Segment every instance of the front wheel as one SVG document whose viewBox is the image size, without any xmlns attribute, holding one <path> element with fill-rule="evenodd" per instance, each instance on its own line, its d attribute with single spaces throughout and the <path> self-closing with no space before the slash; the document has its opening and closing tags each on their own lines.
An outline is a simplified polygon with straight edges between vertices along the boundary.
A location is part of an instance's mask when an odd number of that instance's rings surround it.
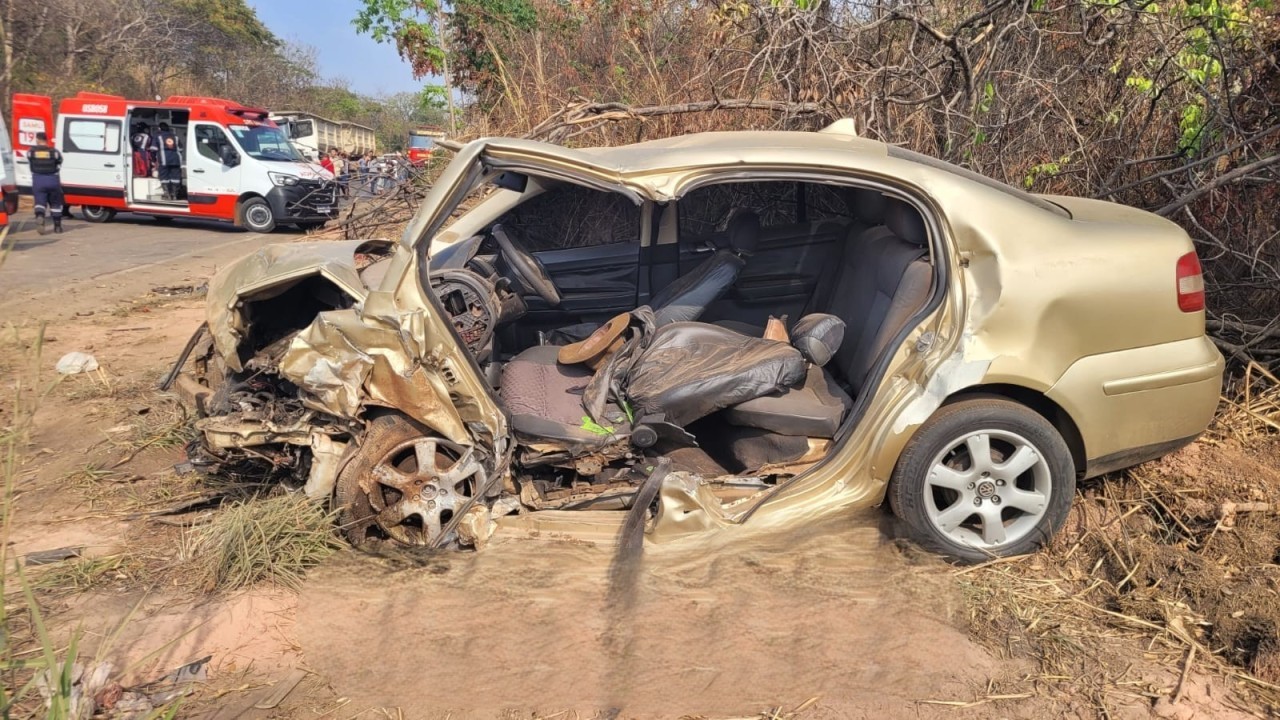
<svg viewBox="0 0 1280 720">
<path fill-rule="evenodd" d="M 103 223 L 109 221 L 115 216 L 116 212 L 114 209 L 97 206 L 84 206 L 82 210 L 83 219 L 89 222 L 98 223 Z"/>
<path fill-rule="evenodd" d="M 251 231 L 265 234 L 273 231 L 276 225 L 275 219 L 270 206 L 264 198 L 252 197 L 243 201 L 240 206 L 241 225 Z"/>
<path fill-rule="evenodd" d="M 385 539 L 408 545 L 439 547 L 457 543 L 457 533 L 450 526 L 457 513 L 466 512 L 483 474 L 483 467 L 473 450 L 433 436 L 428 428 L 399 415 L 383 415 L 371 421 L 357 452 L 342 469 L 336 482 L 336 500 L 342 532 L 352 544 L 358 546 L 372 540 Z"/>
<path fill-rule="evenodd" d="M 1032 552 L 1049 541 L 1063 527 L 1075 491 L 1075 467 L 1070 451 L 1058 431 L 1041 415 L 1017 403 L 997 398 L 972 398 L 941 407 L 915 434 L 899 459 L 890 482 L 889 499 L 895 514 L 904 521 L 913 539 L 929 549 L 959 561 L 969 563 Z"/>
</svg>

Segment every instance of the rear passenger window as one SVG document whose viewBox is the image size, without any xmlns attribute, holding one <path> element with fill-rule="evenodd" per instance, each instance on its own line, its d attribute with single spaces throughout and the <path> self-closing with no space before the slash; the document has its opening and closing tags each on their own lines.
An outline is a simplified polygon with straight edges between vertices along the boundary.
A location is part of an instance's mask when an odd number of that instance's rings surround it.
<svg viewBox="0 0 1280 720">
<path fill-rule="evenodd" d="M 735 211 L 742 209 L 753 211 L 760 217 L 762 228 L 800 223 L 797 202 L 797 182 L 763 182 L 728 183 L 705 186 L 689 193 L 679 201 L 678 233 L 682 237 L 702 237 L 722 229 Z"/>
<path fill-rule="evenodd" d="M 497 222 L 515 229 L 530 252 L 574 248 L 591 247 L 623 243 L 639 243 L 641 227 L 641 208 L 622 195 L 574 185 L 567 184 L 552 188 L 525 201 L 502 216 Z"/>
<path fill-rule="evenodd" d="M 110 154 L 120 153 L 121 122 L 113 120 L 79 119 L 68 118 L 64 126 L 66 142 L 64 147 L 67 152 L 76 152 Z"/>
<path fill-rule="evenodd" d="M 833 219 L 845 219 L 851 217 L 853 213 L 848 201 L 850 189 L 842 186 L 812 183 L 803 183 L 799 188 L 803 198 L 801 205 L 802 222 L 812 222 Z"/>
</svg>

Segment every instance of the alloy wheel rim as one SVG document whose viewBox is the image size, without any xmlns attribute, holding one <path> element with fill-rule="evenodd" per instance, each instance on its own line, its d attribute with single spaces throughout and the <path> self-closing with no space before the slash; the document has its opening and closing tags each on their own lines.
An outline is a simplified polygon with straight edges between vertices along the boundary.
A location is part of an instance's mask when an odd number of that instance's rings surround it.
<svg viewBox="0 0 1280 720">
<path fill-rule="evenodd" d="M 926 477 L 924 499 L 927 518 L 936 530 L 956 544 L 992 551 L 1016 543 L 1034 532 L 1047 511 L 1052 490 L 1052 474 L 1044 454 L 1031 442 L 1019 434 L 1003 430 L 985 429 L 969 433 L 951 442 L 933 459 Z"/>
<path fill-rule="evenodd" d="M 372 513 L 366 522 L 376 527 L 390 539 L 409 545 L 439 546 L 453 539 L 453 532 L 446 536 L 445 529 L 454 515 L 469 506 L 477 474 L 483 471 L 471 448 L 465 448 L 440 439 L 424 437 L 403 441 L 386 454 L 367 476 L 361 479 L 360 485 L 368 500 Z"/>
</svg>

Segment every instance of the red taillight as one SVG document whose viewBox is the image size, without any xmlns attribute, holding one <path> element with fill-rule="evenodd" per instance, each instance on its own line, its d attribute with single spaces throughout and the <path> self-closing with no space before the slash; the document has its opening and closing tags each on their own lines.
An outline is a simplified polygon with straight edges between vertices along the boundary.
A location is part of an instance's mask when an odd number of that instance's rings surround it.
<svg viewBox="0 0 1280 720">
<path fill-rule="evenodd" d="M 1192 251 L 1180 257 L 1177 262 L 1176 269 L 1176 285 L 1178 305 L 1183 312 L 1198 312 L 1205 309 L 1205 296 L 1204 283 L 1201 266 L 1196 253 Z"/>
</svg>

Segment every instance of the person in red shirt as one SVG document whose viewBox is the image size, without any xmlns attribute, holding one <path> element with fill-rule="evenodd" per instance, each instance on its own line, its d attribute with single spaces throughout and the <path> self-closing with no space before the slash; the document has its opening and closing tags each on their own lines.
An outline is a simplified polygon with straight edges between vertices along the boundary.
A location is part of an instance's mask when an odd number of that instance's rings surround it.
<svg viewBox="0 0 1280 720">
<path fill-rule="evenodd" d="M 334 171 L 334 165 L 331 156 L 333 151 L 331 150 L 320 158 L 320 165 L 332 174 Z"/>
</svg>

